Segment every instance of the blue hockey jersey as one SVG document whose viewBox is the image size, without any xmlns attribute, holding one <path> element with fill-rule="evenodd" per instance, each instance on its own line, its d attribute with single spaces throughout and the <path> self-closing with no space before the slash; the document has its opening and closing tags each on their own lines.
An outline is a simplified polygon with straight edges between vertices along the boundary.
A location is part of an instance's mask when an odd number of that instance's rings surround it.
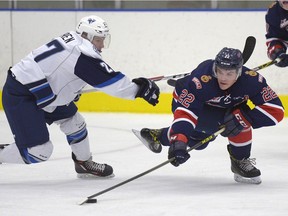
<svg viewBox="0 0 288 216">
<path fill-rule="evenodd" d="M 252 121 L 250 125 L 254 128 L 259 128 L 265 126 L 275 125 L 284 118 L 284 109 L 280 100 L 277 95 L 266 82 L 265 78 L 262 75 L 243 66 L 242 70 L 242 74 L 232 86 L 226 90 L 221 90 L 219 87 L 218 82 L 213 73 L 214 67 L 213 69 L 214 60 L 208 60 L 201 63 L 190 75 L 178 80 L 173 95 L 173 104 L 172 108 L 174 113 L 174 121 L 188 123 L 195 128 L 199 120 L 199 117 L 204 106 L 215 107 L 215 115 L 217 115 L 216 109 L 232 109 L 241 104 L 246 104 L 249 99 L 256 106 L 246 113 Z"/>
</svg>

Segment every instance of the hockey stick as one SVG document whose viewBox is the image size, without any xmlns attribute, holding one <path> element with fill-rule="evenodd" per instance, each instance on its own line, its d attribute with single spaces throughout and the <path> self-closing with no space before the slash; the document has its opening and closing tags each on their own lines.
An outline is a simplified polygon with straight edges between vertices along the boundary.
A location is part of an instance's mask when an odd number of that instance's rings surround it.
<svg viewBox="0 0 288 216">
<path fill-rule="evenodd" d="M 255 71 L 259 71 L 260 70 L 268 67 L 275 64 L 280 62 L 281 60 L 282 59 L 278 58 L 272 61 L 267 62 L 263 64 L 252 69 L 251 70 Z"/>
<path fill-rule="evenodd" d="M 244 64 L 248 61 L 252 54 L 254 50 L 256 44 L 256 40 L 255 37 L 251 36 L 249 36 L 248 38 L 247 36 L 242 54 L 243 54 L 243 64 Z M 151 80 L 155 81 L 166 80 L 170 79 L 181 78 L 191 74 L 191 72 L 187 73 L 178 74 L 170 75 L 166 75 L 156 77 L 148 78 Z"/>
<path fill-rule="evenodd" d="M 128 183 L 145 175 L 164 166 L 169 163 L 176 159 L 173 157 L 158 165 L 152 168 L 133 177 L 119 183 L 113 186 L 99 192 L 87 197 L 87 198 L 79 203 L 79 205 L 82 205 L 86 203 L 96 203 L 97 201 L 97 199 L 93 199 L 93 198 L 108 192 L 123 185 Z M 211 135 L 201 141 L 197 143 L 192 147 L 187 150 L 187 152 L 189 152 L 193 150 L 210 141 L 215 138 L 225 130 L 225 127 L 223 127 Z"/>
<path fill-rule="evenodd" d="M 281 60 L 281 58 L 278 58 L 272 61 L 267 62 L 252 69 L 250 70 L 253 71 L 258 71 L 266 68 L 270 66 L 280 62 Z M 172 79 L 168 79 L 167 82 L 167 84 L 173 87 L 177 86 L 176 85 L 176 81 L 178 80 Z"/>
<path fill-rule="evenodd" d="M 169 75 L 165 75 L 154 77 L 148 78 L 149 80 L 156 81 L 167 80 L 172 79 L 176 79 L 184 77 L 191 74 L 191 72 L 187 72 L 185 73 L 177 74 Z M 98 90 L 94 88 L 90 88 L 92 89 L 85 89 L 81 91 L 80 90 L 80 94 L 93 92 L 97 92 Z"/>
<path fill-rule="evenodd" d="M 243 64 L 244 64 L 248 61 L 252 54 L 254 50 L 256 44 L 256 40 L 255 37 L 251 36 L 249 36 L 248 38 L 247 36 L 244 47 L 242 54 L 243 56 Z M 175 79 L 182 78 L 186 76 L 191 74 L 191 72 L 187 72 L 183 73 L 170 75 L 165 75 L 148 78 L 149 79 L 153 81 L 157 81 Z M 91 88 L 93 89 L 89 89 L 83 90 L 79 93 L 81 94 L 84 93 L 94 92 L 98 90 Z"/>
<path fill-rule="evenodd" d="M 256 38 L 252 36 L 248 36 L 250 37 L 247 37 L 245 43 L 242 54 L 243 56 L 243 64 L 244 64 L 248 61 L 252 54 L 254 50 L 256 43 Z M 170 75 L 166 75 L 156 77 L 148 78 L 151 80 L 156 81 L 172 79 L 181 78 L 191 74 L 191 72 L 187 73 L 178 74 Z"/>
<path fill-rule="evenodd" d="M 242 53 L 243 59 L 243 65 L 249 60 L 254 50 L 256 43 L 256 38 L 252 36 L 248 36 L 250 37 L 247 37 Z"/>
</svg>

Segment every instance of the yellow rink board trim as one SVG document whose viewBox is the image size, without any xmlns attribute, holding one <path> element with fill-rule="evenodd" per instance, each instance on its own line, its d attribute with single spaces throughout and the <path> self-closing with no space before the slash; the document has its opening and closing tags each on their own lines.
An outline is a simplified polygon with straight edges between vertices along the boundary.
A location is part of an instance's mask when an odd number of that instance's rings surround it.
<svg viewBox="0 0 288 216">
<path fill-rule="evenodd" d="M 142 99 L 138 98 L 135 100 L 127 100 L 113 97 L 101 92 L 96 92 L 92 93 L 87 93 L 82 95 L 80 100 L 77 104 L 79 111 L 86 112 L 118 112 L 141 113 L 153 113 L 157 114 L 166 113 L 171 113 L 171 109 L 172 93 L 161 93 L 160 97 L 160 101 L 158 105 L 154 106 L 150 105 Z M 288 110 L 288 95 L 280 95 L 280 98 L 286 110 Z M 285 111 L 285 117 L 288 117 L 288 112 Z M 2 101 L 1 99 L 0 108 L 3 109 L 2 105 Z M 0 92 L 1 97 L 2 99 L 2 92 Z"/>
<path fill-rule="evenodd" d="M 144 100 L 140 98 L 136 98 L 135 100 L 127 100 L 114 97 L 108 95 L 104 93 L 99 92 L 95 93 L 83 94 L 79 102 L 77 103 L 79 110 L 83 111 L 110 112 L 120 112 L 143 113 L 170 113 L 171 107 L 172 98 L 172 94 L 170 93 L 161 94 L 159 100 L 160 102 L 155 106 L 150 105 Z"/>
</svg>

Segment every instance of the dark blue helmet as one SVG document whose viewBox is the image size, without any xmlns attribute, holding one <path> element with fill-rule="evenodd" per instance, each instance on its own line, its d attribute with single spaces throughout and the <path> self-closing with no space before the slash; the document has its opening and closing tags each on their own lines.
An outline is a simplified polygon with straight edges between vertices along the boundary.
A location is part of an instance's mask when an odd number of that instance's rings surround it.
<svg viewBox="0 0 288 216">
<path fill-rule="evenodd" d="M 215 69 L 216 71 L 216 67 L 222 68 L 224 69 L 231 70 L 235 69 L 238 76 L 236 77 L 238 77 L 241 75 L 243 63 L 243 59 L 241 51 L 237 49 L 229 48 L 225 47 L 216 55 L 215 62 Z"/>
</svg>

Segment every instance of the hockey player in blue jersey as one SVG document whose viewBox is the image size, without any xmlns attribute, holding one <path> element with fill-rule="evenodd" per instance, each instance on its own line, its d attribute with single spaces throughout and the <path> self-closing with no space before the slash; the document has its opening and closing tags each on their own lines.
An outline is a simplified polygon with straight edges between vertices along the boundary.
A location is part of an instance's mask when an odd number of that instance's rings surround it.
<svg viewBox="0 0 288 216">
<path fill-rule="evenodd" d="M 174 166 L 178 166 L 188 160 L 190 156 L 186 150 L 210 135 L 219 130 L 219 128 L 225 126 L 225 131 L 220 134 L 228 139 L 229 143 L 227 147 L 230 155 L 231 163 L 231 169 L 234 174 L 235 181 L 240 182 L 257 184 L 261 183 L 260 170 L 255 167 L 255 159 L 250 157 L 252 142 L 252 129 L 275 125 L 283 119 L 284 113 L 284 109 L 280 100 L 277 95 L 269 86 L 263 76 L 254 71 L 250 70 L 243 65 L 242 53 L 238 49 L 228 48 L 223 48 L 217 55 L 215 60 L 207 60 L 203 62 L 188 76 L 177 80 L 173 94 L 172 111 L 175 118 L 169 128 L 155 129 L 143 128 L 140 132 L 140 139 L 146 143 L 153 152 L 158 153 L 162 151 L 162 146 L 169 146 L 168 155 L 169 159 L 175 157 L 175 159 L 171 162 Z M 252 110 L 247 104 L 249 98 L 255 106 Z M 199 150 L 206 148 L 208 143 L 196 148 Z"/>
<path fill-rule="evenodd" d="M 82 18 L 74 31 L 68 32 L 37 48 L 19 62 L 9 69 L 6 82 L 3 88 L 2 100 L 4 109 L 16 143 L 0 147 L 0 163 L 23 163 L 27 164 L 43 162 L 48 160 L 52 153 L 53 147 L 46 124 L 56 123 L 65 135 L 72 151 L 72 156 L 78 176 L 114 177 L 113 169 L 110 165 L 93 162 L 89 145 L 88 134 L 84 118 L 77 110 L 74 100 L 84 87 L 88 84 L 105 93 L 121 98 L 133 100 L 138 97 L 142 98 L 154 106 L 158 103 L 159 89 L 154 82 L 142 77 L 131 80 L 121 72 L 114 71 L 101 57 L 102 49 L 108 47 L 110 42 L 110 37 L 108 25 L 102 18 L 93 15 Z"/>
<path fill-rule="evenodd" d="M 268 57 L 272 60 L 274 60 L 280 57 L 281 61 L 275 64 L 279 67 L 284 67 L 288 66 L 288 55 L 286 54 L 288 43 L 288 1 L 278 0 L 271 5 L 267 12 L 265 17 L 266 23 L 266 39 L 267 51 Z"/>
</svg>

